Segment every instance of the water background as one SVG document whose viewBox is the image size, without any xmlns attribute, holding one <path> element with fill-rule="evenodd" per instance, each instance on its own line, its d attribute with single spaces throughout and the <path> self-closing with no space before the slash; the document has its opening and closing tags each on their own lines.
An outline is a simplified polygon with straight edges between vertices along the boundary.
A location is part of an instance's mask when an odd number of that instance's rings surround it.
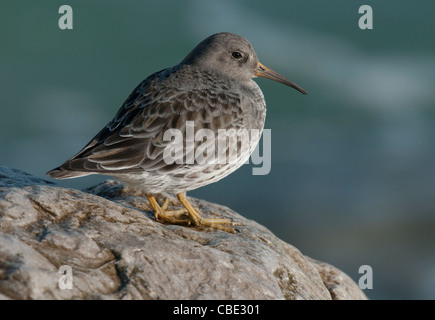
<svg viewBox="0 0 435 320">
<path fill-rule="evenodd" d="M 178 63 L 199 41 L 216 32 L 229 31 L 245 36 L 253 45 L 262 63 L 294 80 L 310 93 L 306 96 L 268 79 L 257 79 L 266 97 L 268 108 L 266 127 L 272 130 L 272 170 L 267 176 L 252 176 L 252 166 L 247 165 L 218 183 L 193 191 L 190 195 L 225 205 L 267 227 L 282 239 L 294 245 L 307 255 L 340 268 L 358 282 L 360 265 L 370 265 L 374 271 L 373 289 L 364 291 L 371 299 L 435 299 L 435 37 L 435 2 L 426 0 L 364 1 L 335 0 L 331 1 L 137 1 L 23 1 L 1 0 L 0 5 L 0 162 L 43 178 L 46 171 L 60 164 L 79 150 L 110 120 L 134 87 L 153 72 Z M 374 30 L 358 29 L 358 7 L 363 4 L 371 5 L 374 13 Z M 74 29 L 61 31 L 58 26 L 60 4 L 72 5 Z M 107 178 L 97 176 L 59 182 L 64 186 L 83 189 Z"/>
</svg>

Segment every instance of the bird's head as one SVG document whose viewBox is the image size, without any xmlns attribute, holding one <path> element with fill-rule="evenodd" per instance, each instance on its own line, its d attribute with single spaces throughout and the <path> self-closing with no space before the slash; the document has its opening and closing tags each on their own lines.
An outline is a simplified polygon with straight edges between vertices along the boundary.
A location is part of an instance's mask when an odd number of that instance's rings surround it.
<svg viewBox="0 0 435 320">
<path fill-rule="evenodd" d="M 294 88 L 304 94 L 308 93 L 295 83 L 285 77 L 261 64 L 251 44 L 244 37 L 231 33 L 217 33 L 207 38 L 197 45 L 186 57 L 182 62 L 184 64 L 189 64 L 198 66 L 207 70 L 217 71 L 229 77 L 242 82 L 249 81 L 253 78 L 258 77 L 264 77 L 284 84 Z"/>
</svg>

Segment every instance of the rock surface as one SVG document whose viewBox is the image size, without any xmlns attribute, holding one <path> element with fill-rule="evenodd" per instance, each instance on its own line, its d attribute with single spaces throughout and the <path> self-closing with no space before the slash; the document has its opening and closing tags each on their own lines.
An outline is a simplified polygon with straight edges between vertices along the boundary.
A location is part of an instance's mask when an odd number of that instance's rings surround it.
<svg viewBox="0 0 435 320">
<path fill-rule="evenodd" d="M 0 166 L 0 298 L 7 299 L 366 299 L 365 295 L 347 275 L 330 265 L 316 261 L 305 256 L 297 249 L 279 239 L 264 227 L 239 215 L 228 208 L 192 198 L 188 199 L 207 217 L 225 217 L 242 224 L 235 235 L 220 231 L 173 225 L 166 225 L 155 221 L 150 207 L 144 195 L 124 187 L 118 182 L 108 181 L 83 191 L 64 188 L 54 183 L 5 166 Z M 69 266 L 73 272 L 59 273 L 60 266 Z M 72 289 L 60 289 L 66 285 L 72 285 Z"/>
</svg>

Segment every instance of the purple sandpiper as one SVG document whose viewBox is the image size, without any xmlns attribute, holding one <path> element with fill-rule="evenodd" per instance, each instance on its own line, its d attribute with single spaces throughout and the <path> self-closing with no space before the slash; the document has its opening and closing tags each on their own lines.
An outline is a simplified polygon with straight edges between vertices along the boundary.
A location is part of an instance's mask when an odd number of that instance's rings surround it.
<svg viewBox="0 0 435 320">
<path fill-rule="evenodd" d="M 236 170 L 248 160 L 261 136 L 257 135 L 244 146 L 237 137 L 237 133 L 255 130 L 261 133 L 265 123 L 266 106 L 263 94 L 253 77 L 265 77 L 294 88 L 304 94 L 307 93 L 301 87 L 260 63 L 252 46 L 244 37 L 230 33 L 218 33 L 207 38 L 198 44 L 179 64 L 154 73 L 140 83 L 133 91 L 110 122 L 79 152 L 60 166 L 48 172 L 49 176 L 59 179 L 75 178 L 92 174 L 101 174 L 114 176 L 126 184 L 144 191 L 154 211 L 156 220 L 173 224 L 185 224 L 223 230 L 234 233 L 232 220 L 226 219 L 211 219 L 202 217 L 186 198 L 186 192 L 218 181 Z M 232 148 L 237 149 L 233 161 L 195 161 L 195 148 L 204 143 L 204 139 L 178 142 L 180 152 L 170 152 L 172 161 L 168 161 L 167 147 L 174 146 L 174 139 L 168 139 L 165 133 L 175 129 L 185 137 L 188 130 L 193 127 L 196 134 L 201 128 L 217 135 L 220 130 L 231 131 L 236 134 L 226 136 L 226 150 L 220 150 L 220 155 L 228 156 Z M 160 206 L 154 195 L 163 192 L 175 193 L 183 209 L 168 210 L 168 198 Z M 212 146 L 212 150 L 218 150 L 219 139 L 215 139 Z"/>
</svg>

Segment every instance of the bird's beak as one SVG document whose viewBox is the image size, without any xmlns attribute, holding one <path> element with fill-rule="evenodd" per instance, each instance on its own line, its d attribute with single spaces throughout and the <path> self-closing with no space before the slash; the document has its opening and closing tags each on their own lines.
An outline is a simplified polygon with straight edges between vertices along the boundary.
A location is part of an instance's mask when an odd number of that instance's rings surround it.
<svg viewBox="0 0 435 320">
<path fill-rule="evenodd" d="M 255 75 L 259 77 L 262 77 L 270 79 L 281 83 L 291 87 L 295 89 L 304 94 L 308 93 L 298 85 L 292 81 L 288 79 L 276 72 L 268 68 L 259 62 L 258 62 Z"/>
</svg>

